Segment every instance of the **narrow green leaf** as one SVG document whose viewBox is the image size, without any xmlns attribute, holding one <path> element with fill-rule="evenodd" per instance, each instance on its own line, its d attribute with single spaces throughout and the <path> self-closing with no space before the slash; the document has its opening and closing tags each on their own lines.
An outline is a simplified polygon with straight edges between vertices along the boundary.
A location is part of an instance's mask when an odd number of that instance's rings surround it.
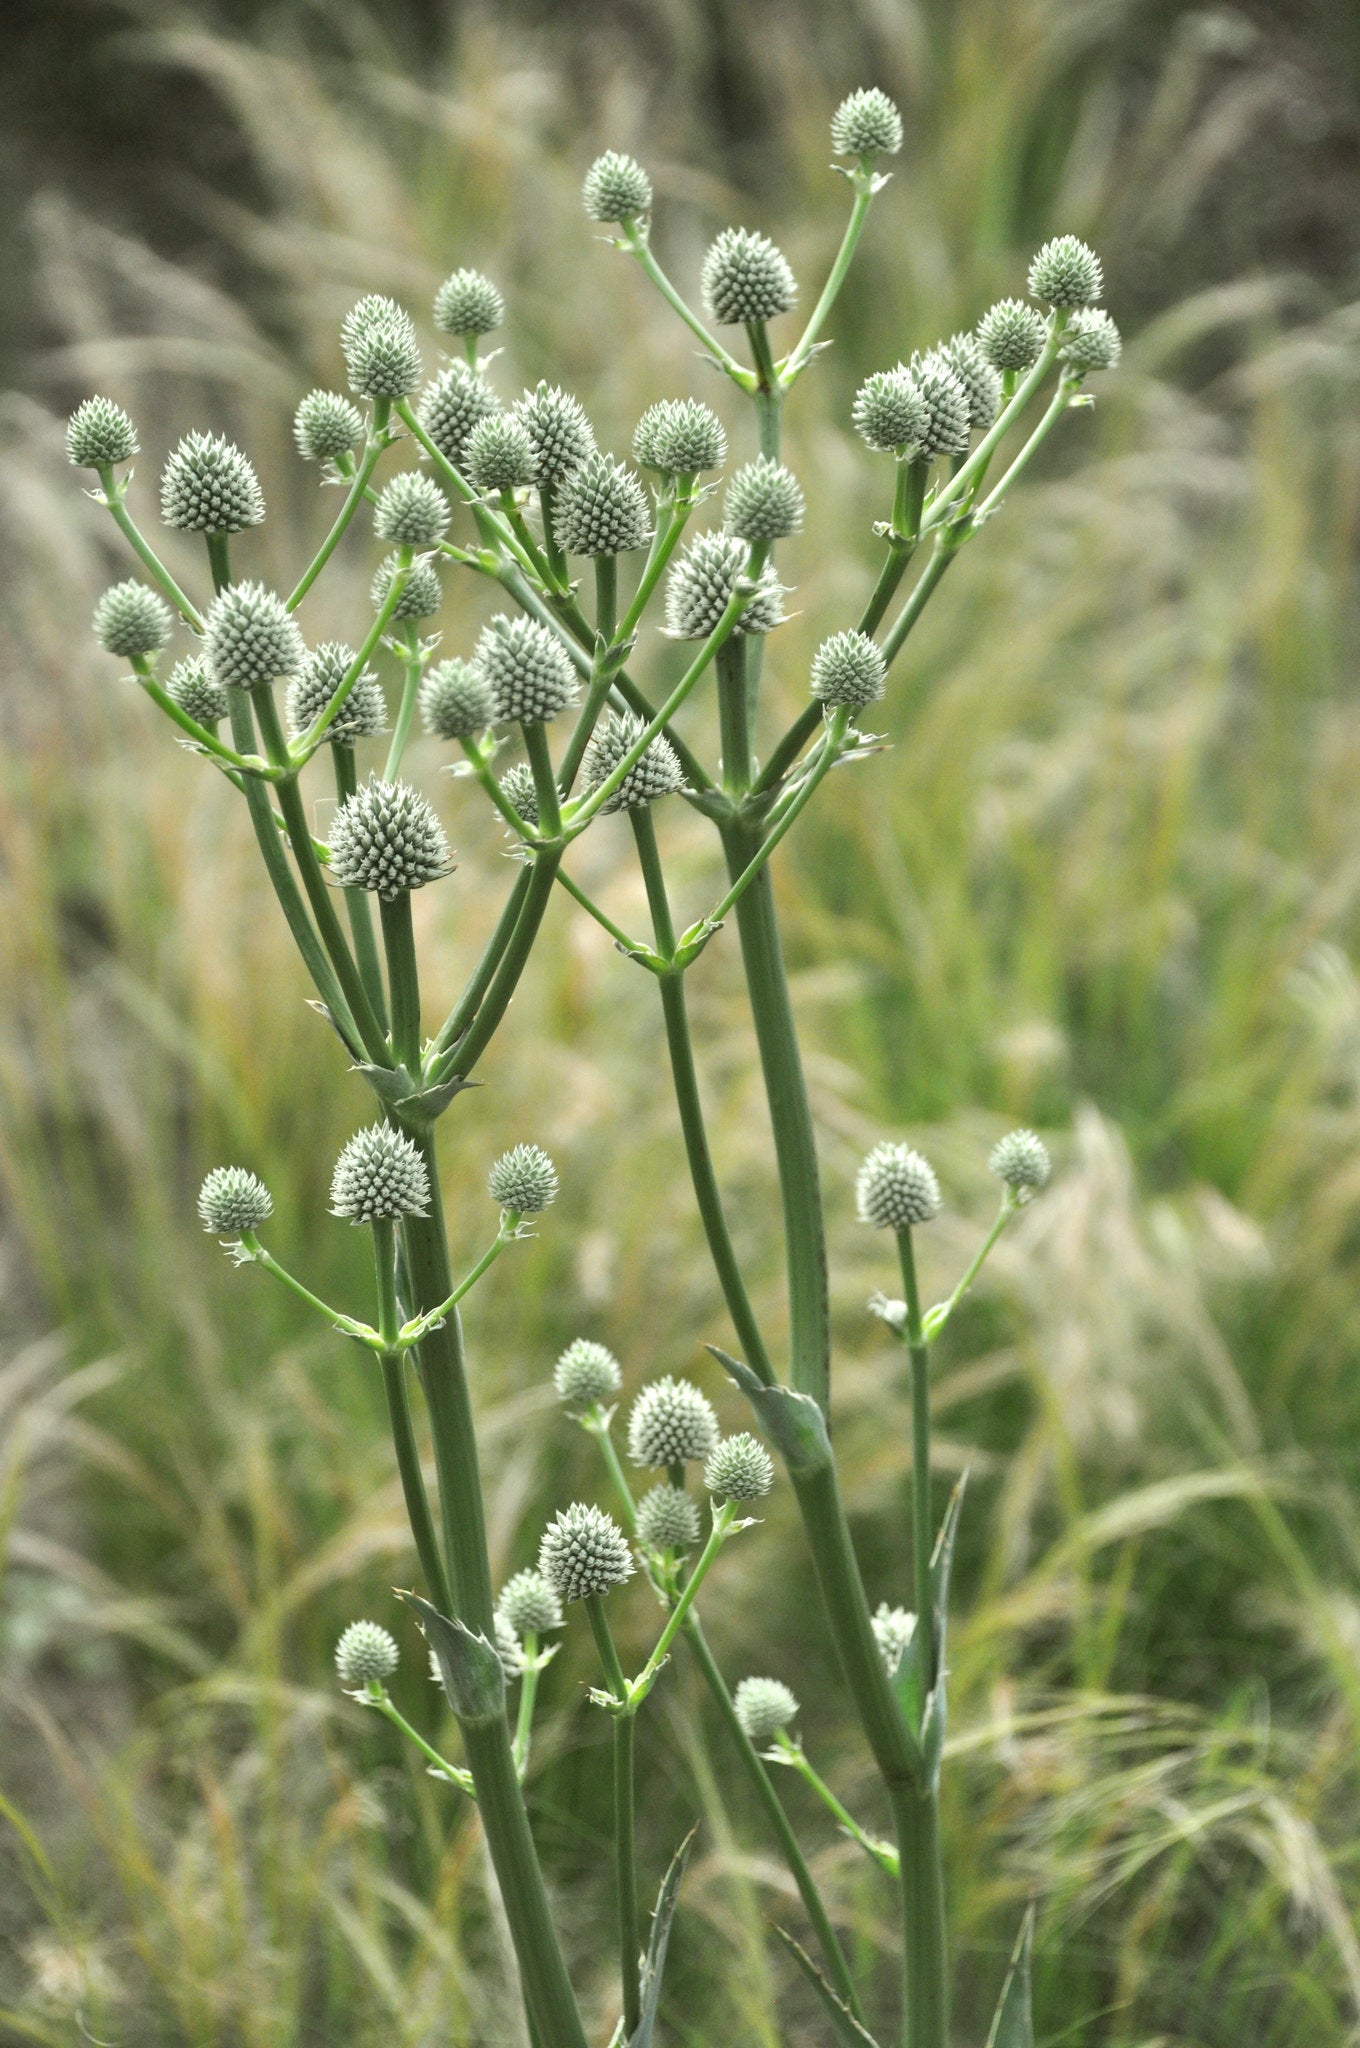
<svg viewBox="0 0 1360 2048">
<path fill-rule="evenodd" d="M 965 1489 L 969 1475 L 965 1469 L 951 1494 L 931 1559 L 931 1579 L 936 1615 L 936 1642 L 940 1668 L 943 1673 L 947 1630 L 949 1592 L 956 1539 Z"/>
<path fill-rule="evenodd" d="M 1031 1993 L 1031 1956 L 1035 1911 L 1032 1905 L 1025 1915 L 988 2040 L 987 2048 L 1034 2048 Z"/>
<path fill-rule="evenodd" d="M 878 2048 L 873 2038 L 843 2003 L 812 1959 L 796 1940 L 783 1928 L 776 1926 L 774 1931 L 804 1973 L 823 2005 L 840 2041 L 848 2048 Z"/>
<path fill-rule="evenodd" d="M 643 1961 L 641 1984 L 642 2012 L 639 2024 L 628 2041 L 627 2048 L 651 2048 L 658 2013 L 667 1949 L 683 1876 L 698 1828 L 691 1830 L 678 1849 L 662 1881 L 654 1911 L 647 1953 Z"/>
</svg>

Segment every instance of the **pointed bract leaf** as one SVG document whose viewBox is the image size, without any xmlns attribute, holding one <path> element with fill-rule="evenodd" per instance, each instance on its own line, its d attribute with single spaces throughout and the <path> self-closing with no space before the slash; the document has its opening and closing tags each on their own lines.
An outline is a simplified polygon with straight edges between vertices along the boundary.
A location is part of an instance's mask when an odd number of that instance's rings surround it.
<svg viewBox="0 0 1360 2048">
<path fill-rule="evenodd" d="M 628 2041 L 627 2048 L 651 2048 L 658 2013 L 667 1949 L 683 1876 L 698 1828 L 691 1830 L 675 1854 L 660 1887 L 654 1911 L 647 1953 L 643 1961 L 641 1982 L 642 2010 L 639 2024 Z"/>
<path fill-rule="evenodd" d="M 500 1657 L 486 1637 L 472 1632 L 462 1621 L 448 1618 L 417 1593 L 397 1589 L 397 1595 L 413 1612 L 436 1657 L 444 1689 L 451 1708 L 460 1721 L 478 1723 L 496 1720 L 504 1711 L 505 1676 Z"/>
<path fill-rule="evenodd" d="M 767 1386 L 750 1367 L 713 1345 L 706 1346 L 746 1395 L 764 1431 L 779 1452 L 790 1471 L 802 1473 L 825 1468 L 831 1462 L 831 1448 L 822 1411 L 811 1397 L 782 1386 Z"/>
<path fill-rule="evenodd" d="M 1031 1956 L 1035 1911 L 1032 1905 L 1025 1915 L 987 2043 L 987 2048 L 1034 2048 L 1031 1990 Z"/>
<path fill-rule="evenodd" d="M 951 1494 L 932 1555 L 930 1570 L 936 1617 L 936 1638 L 940 1667 L 943 1672 L 948 1619 L 949 1590 L 956 1539 L 965 1489 L 969 1475 L 965 1468 Z"/>
<path fill-rule="evenodd" d="M 842 2001 L 812 1959 L 796 1940 L 783 1928 L 776 1926 L 774 1931 L 806 1976 L 823 2005 L 840 2041 L 848 2048 L 878 2048 L 873 2038 Z"/>
</svg>

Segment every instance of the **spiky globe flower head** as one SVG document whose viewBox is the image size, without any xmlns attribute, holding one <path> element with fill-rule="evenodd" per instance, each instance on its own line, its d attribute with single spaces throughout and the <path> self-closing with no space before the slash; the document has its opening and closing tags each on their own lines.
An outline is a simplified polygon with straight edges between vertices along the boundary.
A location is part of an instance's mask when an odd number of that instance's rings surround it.
<svg viewBox="0 0 1360 2048">
<path fill-rule="evenodd" d="M 594 452 L 563 480 L 554 513 L 554 534 L 558 545 L 565 553 L 588 557 L 611 556 L 634 551 L 646 545 L 651 536 L 648 498 L 639 478 L 609 455 Z"/>
<path fill-rule="evenodd" d="M 309 653 L 289 686 L 286 697 L 286 714 L 294 738 L 307 731 L 328 705 L 355 660 L 354 650 L 341 643 L 322 643 Z M 327 741 L 352 747 L 357 741 L 377 736 L 386 729 L 386 702 L 375 672 L 366 666 L 357 677 L 325 733 Z"/>
<path fill-rule="evenodd" d="M 480 634 L 473 661 L 489 689 L 495 720 L 525 724 L 545 724 L 576 701 L 578 687 L 575 671 L 559 639 L 548 629 L 530 618 L 498 614 Z"/>
<path fill-rule="evenodd" d="M 961 379 L 942 351 L 933 350 L 923 355 L 913 355 L 908 367 L 927 410 L 927 426 L 919 441 L 920 452 L 927 457 L 967 453 L 970 441 L 971 423 L 968 396 Z"/>
<path fill-rule="evenodd" d="M 707 1458 L 718 1442 L 719 1432 L 715 1410 L 699 1388 L 689 1381 L 668 1376 L 644 1386 L 635 1400 L 629 1416 L 628 1449 L 631 1460 L 639 1466 L 657 1468 Z"/>
<path fill-rule="evenodd" d="M 466 443 L 464 465 L 469 478 L 478 490 L 486 493 L 515 490 L 534 482 L 533 448 L 527 427 L 515 414 L 491 414 L 477 424 Z"/>
<path fill-rule="evenodd" d="M 774 1479 L 774 1463 L 765 1448 L 753 1435 L 743 1432 L 724 1439 L 712 1451 L 705 1464 L 704 1483 L 709 1492 L 720 1500 L 751 1501 L 770 1493 Z"/>
<path fill-rule="evenodd" d="M 352 450 L 364 435 L 364 422 L 358 408 L 343 394 L 316 388 L 301 400 L 296 410 L 293 426 L 295 443 L 303 460 L 319 462 L 333 461 Z"/>
<path fill-rule="evenodd" d="M 734 1695 L 734 1707 L 739 1722 L 749 1741 L 758 1748 L 766 1745 L 795 1718 L 799 1710 L 798 1701 L 790 1689 L 780 1681 L 768 1677 L 752 1676 L 740 1681 Z"/>
<path fill-rule="evenodd" d="M 420 470 L 407 470 L 393 477 L 381 492 L 374 510 L 374 531 L 380 539 L 418 548 L 430 548 L 441 538 L 449 523 L 451 512 L 447 499 L 430 477 Z"/>
<path fill-rule="evenodd" d="M 783 252 L 767 237 L 741 227 L 722 230 L 707 252 L 702 265 L 701 281 L 704 303 L 711 317 L 720 325 L 766 321 L 790 310 L 797 300 L 797 284 Z"/>
<path fill-rule="evenodd" d="M 739 536 L 715 530 L 697 535 L 673 565 L 668 578 L 665 603 L 666 629 L 679 638 L 705 639 L 718 625 L 746 568 L 749 547 Z M 783 593 L 772 564 L 766 563 L 734 629 L 741 634 L 770 632 L 784 618 Z"/>
<path fill-rule="evenodd" d="M 1036 309 L 1019 299 L 1009 298 L 995 303 L 981 318 L 976 329 L 979 346 L 987 360 L 1000 372 L 1023 372 L 1031 368 L 1042 352 L 1046 332 L 1043 318 Z"/>
<path fill-rule="evenodd" d="M 797 532 L 803 523 L 805 507 L 804 493 L 790 469 L 762 455 L 736 471 L 727 485 L 724 510 L 725 529 L 750 542 L 773 542 Z"/>
<path fill-rule="evenodd" d="M 526 392 L 515 408 L 515 414 L 528 432 L 533 466 L 533 481 L 539 485 L 555 486 L 588 459 L 595 450 L 595 435 L 584 409 L 574 396 L 541 380 L 532 392 Z"/>
<path fill-rule="evenodd" d="M 621 1369 L 617 1360 L 607 1347 L 592 1340 L 582 1338 L 573 1341 L 558 1358 L 553 1373 L 554 1387 L 560 1399 L 571 1410 L 584 1410 L 596 1403 L 608 1400 L 619 1391 L 622 1381 Z"/>
<path fill-rule="evenodd" d="M 336 1667 L 342 1684 L 347 1690 L 361 1691 L 371 1684 L 380 1684 L 395 1673 L 399 1662 L 398 1646 L 390 1633 L 379 1625 L 366 1620 L 358 1620 L 348 1625 L 340 1636 L 335 1653 Z"/>
<path fill-rule="evenodd" d="M 166 644 L 172 631 L 169 610 L 157 595 L 145 585 L 130 579 L 113 586 L 104 592 L 96 605 L 92 622 L 94 632 L 101 645 L 112 655 L 130 658 L 153 654 Z"/>
<path fill-rule="evenodd" d="M 394 622 L 424 619 L 435 615 L 441 608 L 443 596 L 439 575 L 432 561 L 419 559 L 411 568 L 391 617 Z M 370 598 L 375 612 L 382 609 L 400 567 L 398 554 L 394 551 L 383 560 L 375 573 L 370 590 Z"/>
<path fill-rule="evenodd" d="M 917 1619 L 915 1614 L 901 1607 L 890 1607 L 886 1602 L 880 1604 L 871 1619 L 871 1626 L 889 1673 L 895 1673 L 914 1637 Z"/>
<path fill-rule="evenodd" d="M 1122 353 L 1122 339 L 1114 320 L 1103 309 L 1091 308 L 1074 311 L 1064 332 L 1059 354 L 1061 360 L 1082 373 L 1109 370 L 1116 366 Z"/>
<path fill-rule="evenodd" d="M 491 723 L 493 712 L 490 690 L 484 676 L 471 662 L 452 657 L 429 668 L 420 683 L 418 702 L 424 729 L 429 736 L 447 740 L 457 740 L 480 732 Z"/>
<path fill-rule="evenodd" d="M 938 351 L 953 370 L 963 388 L 967 404 L 970 427 L 983 431 L 992 424 L 1000 410 L 1002 395 L 1000 374 L 983 353 L 976 337 L 972 333 L 962 332 L 955 335 Z"/>
<path fill-rule="evenodd" d="M 214 1168 L 204 1179 L 198 1197 L 198 1212 L 205 1230 L 219 1237 L 238 1237 L 259 1228 L 273 1213 L 273 1201 L 269 1190 L 256 1175 L 237 1165 Z"/>
<path fill-rule="evenodd" d="M 392 299 L 370 294 L 355 305 L 342 323 L 341 344 L 351 387 L 359 396 L 398 398 L 414 392 L 421 379 L 421 355 L 414 325 L 408 313 Z"/>
<path fill-rule="evenodd" d="M 516 763 L 505 771 L 499 782 L 500 793 L 526 826 L 536 828 L 539 822 L 540 810 L 537 791 L 532 769 L 527 763 Z"/>
<path fill-rule="evenodd" d="M 358 1131 L 344 1146 L 334 1167 L 330 1195 L 332 1213 L 357 1224 L 427 1215 L 431 1188 L 425 1163 L 413 1142 L 404 1134 L 381 1121 Z"/>
<path fill-rule="evenodd" d="M 933 1220 L 943 1205 L 937 1176 L 925 1158 L 902 1142 L 884 1142 L 874 1147 L 861 1166 L 856 1181 L 857 1210 L 860 1220 L 877 1228 L 904 1229 Z"/>
<path fill-rule="evenodd" d="M 852 405 L 852 424 L 869 447 L 878 452 L 895 452 L 920 449 L 930 427 L 930 410 L 907 367 L 900 363 L 892 369 L 872 374 L 861 386 Z"/>
<path fill-rule="evenodd" d="M 435 294 L 433 309 L 434 323 L 441 331 L 458 336 L 479 336 L 495 330 L 502 325 L 505 310 L 503 296 L 492 281 L 483 274 L 470 268 L 459 268 L 442 283 Z"/>
<path fill-rule="evenodd" d="M 903 145 L 903 126 L 900 113 L 894 102 L 878 87 L 856 90 L 842 101 L 832 117 L 831 130 L 833 149 L 837 154 L 863 157 L 881 154 L 897 154 Z"/>
<path fill-rule="evenodd" d="M 583 181 L 582 200 L 588 217 L 602 224 L 621 223 L 649 213 L 652 205 L 653 195 L 650 179 L 641 165 L 632 156 L 609 150 L 596 159 L 589 168 Z"/>
<path fill-rule="evenodd" d="M 642 466 L 673 475 L 692 475 L 722 466 L 727 456 L 727 437 L 721 422 L 711 408 L 698 400 L 663 400 L 648 407 L 637 424 L 632 443 L 633 458 Z"/>
<path fill-rule="evenodd" d="M 1028 280 L 1030 295 L 1055 307 L 1072 310 L 1096 304 L 1103 290 L 1103 267 L 1094 252 L 1075 236 L 1065 235 L 1049 240 L 1038 252 L 1031 263 Z"/>
<path fill-rule="evenodd" d="M 605 812 L 637 809 L 684 787 L 684 773 L 675 751 L 663 735 L 655 737 L 602 806 Z M 585 790 L 594 791 L 605 781 L 641 737 L 645 729 L 642 720 L 628 712 L 608 714 L 594 730 L 582 760 L 582 777 Z"/>
<path fill-rule="evenodd" d="M 564 1604 L 605 1594 L 634 1574 L 633 1558 L 624 1532 L 610 1515 L 595 1506 L 577 1502 L 559 1512 L 544 1533 L 540 1546 L 539 1569 Z"/>
<path fill-rule="evenodd" d="M 520 1143 L 495 1161 L 488 1176 L 488 1189 L 492 1198 L 503 1210 L 522 1216 L 541 1214 L 557 1196 L 559 1185 L 558 1176 L 551 1158 L 537 1145 Z"/>
<path fill-rule="evenodd" d="M 506 1680 L 512 1682 L 522 1676 L 524 1669 L 523 1649 L 516 1632 L 498 1607 L 493 1613 L 493 1623 L 492 1632 L 496 1653 Z"/>
<path fill-rule="evenodd" d="M 331 870 L 339 885 L 371 891 L 390 901 L 403 892 L 417 889 L 449 873 L 454 865 L 445 832 L 427 798 L 406 783 L 385 781 L 374 776 L 347 799 L 335 815 L 330 832 Z"/>
<path fill-rule="evenodd" d="M 864 633 L 851 629 L 839 632 L 823 642 L 814 655 L 811 674 L 811 695 L 831 709 L 860 710 L 885 695 L 886 660 L 876 644 Z"/>
<path fill-rule="evenodd" d="M 1023 1204 L 1046 1185 L 1051 1175 L 1051 1159 L 1044 1142 L 1031 1130 L 1022 1127 L 1004 1136 L 992 1150 L 989 1160 L 990 1169 L 1004 1184 L 1019 1204 Z"/>
<path fill-rule="evenodd" d="M 224 438 L 194 431 L 182 439 L 166 460 L 160 487 L 162 522 L 168 527 L 184 531 L 237 533 L 264 521 L 265 503 L 257 475 L 244 452 Z"/>
<path fill-rule="evenodd" d="M 468 438 L 478 423 L 499 409 L 497 398 L 479 370 L 465 363 L 455 362 L 445 367 L 424 390 L 417 411 L 420 424 L 438 451 L 454 466 L 461 466 Z"/>
<path fill-rule="evenodd" d="M 220 684 L 251 690 L 296 672 L 305 659 L 306 650 L 300 630 L 280 597 L 256 581 L 229 585 L 214 599 L 205 619 L 204 648 L 211 671 Z"/>
<path fill-rule="evenodd" d="M 700 1516 L 697 1502 L 682 1489 L 663 1483 L 649 1490 L 637 1504 L 637 1529 L 640 1542 L 648 1549 L 684 1552 L 696 1547 L 700 1533 Z"/>
<path fill-rule="evenodd" d="M 561 1603 L 555 1590 L 541 1572 L 533 1569 L 522 1569 L 513 1575 L 502 1590 L 495 1608 L 519 1639 L 531 1634 L 540 1635 L 561 1626 L 563 1617 Z"/>
<path fill-rule="evenodd" d="M 166 680 L 167 695 L 190 717 L 204 727 L 212 727 L 227 715 L 228 707 L 225 692 L 208 671 L 206 662 L 199 656 L 190 656 L 176 665 Z"/>
<path fill-rule="evenodd" d="M 74 466 L 96 468 L 119 464 L 132 458 L 139 450 L 135 427 L 127 412 L 110 399 L 96 395 L 81 401 L 68 421 L 66 432 L 66 448 L 68 459 Z"/>
</svg>

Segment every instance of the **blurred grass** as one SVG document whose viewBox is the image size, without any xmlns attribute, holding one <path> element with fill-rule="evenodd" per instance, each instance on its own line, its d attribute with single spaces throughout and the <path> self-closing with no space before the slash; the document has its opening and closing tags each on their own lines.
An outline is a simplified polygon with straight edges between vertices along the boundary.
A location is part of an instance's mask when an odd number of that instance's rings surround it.
<svg viewBox="0 0 1360 2048">
<path fill-rule="evenodd" d="M 246 1158 L 276 1190 L 278 1251 L 343 1303 L 363 1302 L 362 1259 L 324 1208 L 329 1161 L 365 1105 L 334 1072 L 229 793 L 167 745 L 92 648 L 82 622 L 121 560 L 60 455 L 60 412 L 97 383 L 143 422 L 142 493 L 181 430 L 210 422 L 251 449 L 272 510 L 241 562 L 279 582 L 329 508 L 291 457 L 287 423 L 297 391 L 336 374 L 335 326 L 359 289 L 391 289 L 419 308 L 455 261 L 485 262 L 512 301 L 500 382 L 561 375 L 619 447 L 650 397 L 707 388 L 686 341 L 578 216 L 579 170 L 605 142 L 639 149 L 654 170 L 664 259 L 687 284 L 716 222 L 767 225 L 809 283 L 839 232 L 823 124 L 838 89 L 875 76 L 904 97 L 911 136 L 823 358 L 790 419 L 790 460 L 818 489 L 808 533 L 788 552 L 799 615 L 770 646 L 771 696 L 796 707 L 813 644 L 858 608 L 884 482 L 844 427 L 857 378 L 1017 289 L 1034 242 L 1071 227 L 1098 241 L 1130 345 L 1124 368 L 955 570 L 907 649 L 885 712 L 893 749 L 833 780 L 778 866 L 819 1121 L 833 1236 L 840 1445 L 874 1599 L 904 1593 L 905 1390 L 862 1305 L 891 1275 L 850 1215 L 853 1167 L 870 1138 L 906 1129 L 938 1159 L 951 1208 L 927 1246 L 927 1285 L 944 1289 L 989 1210 L 986 1143 L 1021 1117 L 1051 1132 L 1061 1171 L 950 1332 L 937 1393 L 942 1474 L 972 1468 L 953 1651 L 950 1870 L 961 2042 L 980 2042 L 1023 1900 L 1040 1900 L 1039 2040 L 1134 2048 L 1338 2048 L 1357 2039 L 1360 1331 L 1357 600 L 1356 70 L 1348 15 L 1026 5 L 738 11 L 677 1 L 652 15 L 422 18 L 261 10 L 250 21 L 150 4 L 100 25 L 101 123 L 147 123 L 139 162 L 106 205 L 83 162 L 40 181 L 28 214 L 35 308 L 3 422 L 5 752 L 0 757 L 0 1150 L 13 1355 L 0 1381 L 4 1793 L 34 1832 L 2 1836 L 0 2039 L 238 2045 L 518 2040 L 502 1939 L 474 1828 L 326 1683 L 333 1635 L 411 1569 L 378 1393 L 358 1368 L 192 1228 L 192 1190 L 215 1159 Z M 462 1248 L 486 1237 L 485 1161 L 523 1135 L 554 1150 L 565 1191 L 537 1245 L 493 1273 L 469 1315 L 497 1570 L 526 1562 L 547 1511 L 599 1477 L 544 1395 L 550 1359 L 584 1329 L 643 1373 L 687 1369 L 724 1327 L 668 1111 L 652 990 L 563 902 L 475 1095 L 446 1121 L 450 1226 Z M 818 2020 L 760 1941 L 765 1917 L 798 1921 L 754 1816 L 664 1718 L 649 1734 L 648 1873 L 698 1813 L 706 1823 L 677 1932 L 667 2022 L 676 2041 L 754 2043 L 817 2043 Z M 783 1503 L 705 1603 L 723 1666 L 795 1679 L 814 1755 L 876 1817 Z M 611 2020 L 593 1932 L 605 1903 L 599 1727 L 581 1703 L 589 1651 L 572 1638 L 552 1669 L 533 1797 L 578 1974 L 601 2032 Z M 762 1310 L 782 1320 L 766 1135 L 731 948 L 718 942 L 692 983 L 717 1149 Z M 456 881 L 420 903 L 435 1011 L 475 954 L 507 884 L 499 838 L 428 747 L 414 756 L 460 850 Z M 850 1944 L 890 1998 L 893 1916 L 874 1875 L 800 1807 Z M 642 894 L 608 823 L 582 849 L 583 876 L 627 925 Z M 678 815 L 666 847 L 696 912 L 712 886 L 711 847 Z M 355 545 L 353 589 L 320 590 L 309 633 L 354 629 L 368 554 Z M 443 629 L 464 650 L 486 605 L 453 583 Z M 403 1702 L 439 1725 L 414 1642 Z M 183 151 L 186 123 L 205 136 L 206 180 Z M 650 1624 L 640 1596 L 620 1621 L 641 1642 Z"/>
</svg>

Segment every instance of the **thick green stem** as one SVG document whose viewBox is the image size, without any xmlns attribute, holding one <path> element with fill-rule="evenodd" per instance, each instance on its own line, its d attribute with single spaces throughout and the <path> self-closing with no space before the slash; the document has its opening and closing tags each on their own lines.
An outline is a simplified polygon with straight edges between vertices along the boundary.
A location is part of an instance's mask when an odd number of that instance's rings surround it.
<svg viewBox="0 0 1360 2048">
<path fill-rule="evenodd" d="M 471 1025 L 442 1061 L 438 1079 L 468 1076 L 481 1056 L 504 1016 L 523 972 L 551 897 L 563 850 L 559 847 L 542 849 L 535 854 L 529 880 L 514 927 Z"/>
<path fill-rule="evenodd" d="M 386 998 L 368 891 L 356 888 L 345 888 L 344 893 L 357 967 L 379 1022 L 386 1030 L 387 1020 Z M 355 793 L 357 788 L 356 748 L 352 745 L 332 741 L 331 750 L 337 795 L 341 805 Z"/>
<path fill-rule="evenodd" d="M 533 778 L 539 813 L 537 828 L 544 838 L 556 838 L 561 829 L 558 786 L 551 758 L 546 728 L 542 723 L 531 723 L 521 728 Z"/>
<path fill-rule="evenodd" d="M 750 790 L 752 763 L 747 657 L 750 642 L 743 636 L 734 636 L 719 650 L 716 663 L 720 720 L 722 786 L 728 797 L 739 800 Z"/>
<path fill-rule="evenodd" d="M 415 1080 L 421 1073 L 420 996 L 412 917 L 410 891 L 402 890 L 392 898 L 380 898 L 380 912 L 388 970 L 392 1023 L 392 1049 L 396 1059 Z"/>
<path fill-rule="evenodd" d="M 894 502 L 887 555 L 873 592 L 858 623 L 858 631 L 871 636 L 876 633 L 918 544 L 922 508 L 930 464 L 924 459 L 907 460 L 898 458 Z"/>
<path fill-rule="evenodd" d="M 630 2039 L 641 2020 L 640 1958 L 641 1942 L 637 1889 L 635 1795 L 635 1716 L 631 1711 L 613 1714 L 613 1762 L 616 1889 L 625 2040 Z M 627 1685 L 612 1638 L 602 1596 L 593 1594 L 584 1602 L 608 1687 L 621 1705 L 627 1696 Z"/>
<path fill-rule="evenodd" d="M 402 1353 L 385 1352 L 381 1361 L 390 1426 L 407 1513 L 428 1595 L 441 1612 L 450 1612 L 452 1597 L 425 1484 L 410 1404 L 405 1357 Z"/>
<path fill-rule="evenodd" d="M 942 536 L 896 619 L 882 642 L 882 649 L 886 664 L 890 667 L 951 562 L 957 554 L 962 537 L 954 536 L 947 539 Z"/>
<path fill-rule="evenodd" d="M 430 1048 L 432 1058 L 438 1058 L 463 1035 L 469 1026 L 493 978 L 512 936 L 532 880 L 532 867 L 525 865 L 517 876 L 496 925 L 462 994 Z"/>
<path fill-rule="evenodd" d="M 900 1883 L 903 1917 L 905 2015 L 902 2036 L 904 2048 L 949 2048 L 948 2026 L 949 1978 L 937 1797 L 932 1786 L 889 1787 L 901 1865 Z"/>
<path fill-rule="evenodd" d="M 923 1649 L 923 1679 L 928 1694 L 937 1679 L 936 1631 L 930 1566 L 934 1526 L 931 1499 L 929 1377 L 929 1349 L 924 1337 L 911 1228 L 898 1231 L 897 1236 L 907 1312 L 906 1331 L 910 1362 L 912 1417 L 913 1477 L 912 1493 L 914 1569 L 917 1609 L 916 1629 Z"/>
<path fill-rule="evenodd" d="M 753 394 L 757 420 L 759 450 L 761 454 L 776 462 L 780 454 L 782 389 L 774 365 L 767 329 L 764 322 L 748 322 L 747 327 L 756 375 Z"/>
<path fill-rule="evenodd" d="M 218 595 L 231 584 L 229 537 L 225 531 L 214 530 L 204 533 L 214 591 Z"/>
</svg>

